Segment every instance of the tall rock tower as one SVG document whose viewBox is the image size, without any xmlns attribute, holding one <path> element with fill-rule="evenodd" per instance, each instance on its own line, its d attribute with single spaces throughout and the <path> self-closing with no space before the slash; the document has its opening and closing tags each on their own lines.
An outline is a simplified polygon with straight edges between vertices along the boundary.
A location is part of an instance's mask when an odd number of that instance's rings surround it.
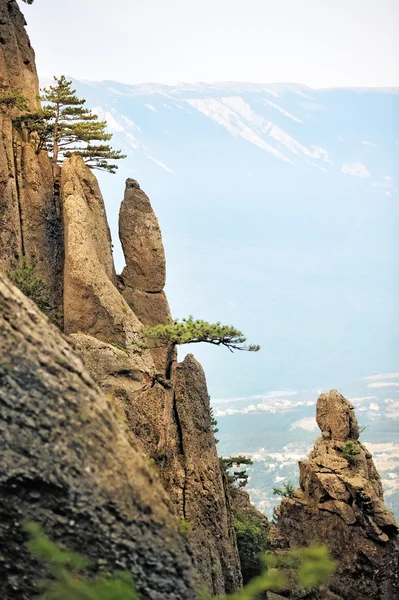
<svg viewBox="0 0 399 600">
<path fill-rule="evenodd" d="M 50 159 L 46 152 L 36 153 L 34 146 L 28 142 L 25 135 L 13 125 L 13 119 L 24 112 L 12 105 L 12 98 L 19 95 L 25 98 L 29 111 L 36 111 L 39 106 L 39 90 L 34 53 L 25 30 L 25 20 L 15 0 L 0 0 L 0 7 L 0 220 L 0 270 L 7 271 L 22 256 L 36 263 L 38 273 L 46 283 L 53 316 L 62 323 L 62 297 L 63 239 L 62 219 L 58 194 L 54 192 L 54 183 Z M 7 103 L 7 97 L 11 103 Z"/>
<path fill-rule="evenodd" d="M 332 390 L 329 394 L 322 394 L 317 401 L 317 420 L 322 436 L 317 440 L 308 460 L 300 461 L 300 488 L 292 498 L 284 498 L 279 509 L 278 527 L 289 547 L 304 546 L 312 542 L 320 542 L 328 545 L 338 565 L 337 570 L 332 579 L 330 589 L 342 600 L 392 600 L 399 597 L 399 550 L 398 527 L 393 515 L 385 506 L 381 481 L 369 451 L 358 441 L 359 430 L 353 407 L 338 391 Z"/>
</svg>

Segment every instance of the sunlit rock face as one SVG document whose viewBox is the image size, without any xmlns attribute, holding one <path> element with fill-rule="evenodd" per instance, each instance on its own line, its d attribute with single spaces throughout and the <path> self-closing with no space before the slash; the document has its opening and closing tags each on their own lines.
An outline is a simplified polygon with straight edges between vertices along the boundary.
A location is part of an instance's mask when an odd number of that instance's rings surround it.
<svg viewBox="0 0 399 600">
<path fill-rule="evenodd" d="M 370 453 L 358 440 L 359 430 L 353 406 L 337 391 L 331 390 L 330 394 L 322 394 L 317 401 L 317 421 L 323 436 L 317 440 L 308 460 L 300 461 L 300 488 L 292 498 L 284 498 L 279 509 L 278 527 L 290 547 L 306 545 L 312 542 L 322 542 L 329 546 L 338 564 L 338 568 L 332 579 L 331 590 L 345 600 L 389 600 L 399 596 L 399 553 L 398 526 L 393 515 L 385 506 L 381 481 Z"/>
<path fill-rule="evenodd" d="M 124 197 L 120 207 L 119 220 L 119 235 L 124 254 L 126 265 L 119 279 L 119 287 L 123 296 L 127 303 L 144 325 L 149 327 L 170 321 L 171 317 L 168 301 L 163 289 L 166 281 L 166 261 L 162 237 L 157 218 L 152 208 L 150 200 L 146 194 L 142 191 L 138 182 L 133 179 L 127 179 Z M 167 357 L 167 350 L 163 348 L 150 348 L 157 372 L 164 373 Z"/>
<path fill-rule="evenodd" d="M 27 142 L 26 135 L 13 124 L 13 119 L 24 112 L 1 101 L 0 106 L 0 270 L 6 272 L 15 268 L 18 259 L 24 254 L 28 261 L 36 264 L 38 274 L 46 284 L 48 300 L 53 316 L 58 322 L 62 323 L 62 297 L 63 237 L 59 199 L 54 190 L 52 169 L 50 160 L 46 152 L 36 153 L 34 146 Z M 0 0 L 0 98 L 24 97 L 28 110 L 35 111 L 39 105 L 39 86 L 36 70 L 34 53 L 25 30 L 25 20 L 14 0 Z"/>
</svg>

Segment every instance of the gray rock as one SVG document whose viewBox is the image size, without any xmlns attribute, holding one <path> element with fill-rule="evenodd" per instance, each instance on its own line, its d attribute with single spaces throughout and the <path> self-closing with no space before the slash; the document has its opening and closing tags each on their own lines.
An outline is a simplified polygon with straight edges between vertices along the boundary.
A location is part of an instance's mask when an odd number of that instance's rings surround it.
<svg viewBox="0 0 399 600">
<path fill-rule="evenodd" d="M 59 331 L 25 298 L 0 275 L 0 510 L 0 597 L 4 600 L 29 600 L 38 592 L 34 582 L 45 574 L 41 565 L 29 554 L 21 524 L 25 519 L 37 522 L 54 541 L 59 541 L 89 557 L 94 568 L 125 569 L 134 573 L 141 598 L 155 600 L 191 600 L 196 597 L 196 588 L 199 584 L 193 571 L 191 553 L 186 540 L 178 531 L 178 523 L 172 511 L 169 498 L 141 452 L 135 451 L 129 443 L 111 405 L 87 373 L 82 362 Z"/>
</svg>

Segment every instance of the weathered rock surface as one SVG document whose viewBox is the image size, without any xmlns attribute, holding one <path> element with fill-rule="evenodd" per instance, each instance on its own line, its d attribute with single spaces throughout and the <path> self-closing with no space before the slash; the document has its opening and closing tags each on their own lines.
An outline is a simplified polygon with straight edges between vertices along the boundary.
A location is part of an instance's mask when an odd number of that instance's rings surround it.
<svg viewBox="0 0 399 600">
<path fill-rule="evenodd" d="M 8 92 L 18 93 L 26 97 L 33 109 L 38 108 L 39 104 L 38 93 L 38 80 L 35 63 L 35 56 L 25 29 L 26 22 L 15 0 L 0 0 L 0 33 L 1 37 L 0 60 L 1 85 L 2 95 Z"/>
<path fill-rule="evenodd" d="M 150 293 L 146 292 L 126 286 L 122 283 L 122 279 L 120 278 L 119 288 L 123 297 L 142 324 L 146 327 L 151 327 L 171 320 L 171 315 L 169 305 L 166 296 L 164 292 Z M 155 367 L 157 373 L 164 373 L 167 359 L 167 350 L 163 347 L 150 347 L 151 354 L 154 361 Z"/>
<path fill-rule="evenodd" d="M 330 394 L 321 394 L 317 402 L 316 419 L 318 425 L 322 433 L 323 437 L 330 437 L 338 441 L 357 440 L 359 436 L 359 430 L 357 421 L 354 412 L 354 406 L 347 401 L 341 394 L 335 390 L 331 390 Z"/>
<path fill-rule="evenodd" d="M 58 330 L 25 298 L 0 275 L 0 499 L 0 597 L 5 600 L 28 600 L 37 592 L 33 582 L 44 575 L 41 567 L 27 552 L 21 521 L 28 519 L 39 523 L 51 538 L 85 554 L 92 560 L 94 568 L 126 569 L 134 573 L 141 598 L 159 600 L 193 600 L 197 583 L 187 542 L 178 532 L 178 525 L 170 507 L 170 500 L 144 458 L 128 443 L 108 401 L 86 372 L 81 361 Z"/>
<path fill-rule="evenodd" d="M 119 217 L 119 234 L 125 258 L 126 265 L 119 279 L 119 288 L 126 301 L 143 325 L 150 327 L 171 320 L 171 316 L 168 302 L 163 290 L 165 284 L 166 272 L 165 254 L 159 224 L 148 197 L 140 188 L 138 182 L 132 179 L 127 179 L 124 199 L 121 205 Z M 165 369 L 167 351 L 163 348 L 152 348 L 151 352 L 157 372 L 163 373 Z"/>
<path fill-rule="evenodd" d="M 232 506 L 234 513 L 239 513 L 253 517 L 260 521 L 264 529 L 265 533 L 269 530 L 270 526 L 268 519 L 266 515 L 257 510 L 253 504 L 251 504 L 249 494 L 243 489 L 231 486 L 230 497 L 231 495 Z"/>
<path fill-rule="evenodd" d="M 119 227 L 119 234 L 126 261 L 126 266 L 123 272 L 122 277 L 126 285 L 147 292 L 160 292 L 164 289 L 166 274 L 165 257 L 161 234 L 158 221 L 152 209 L 149 199 L 134 179 L 127 179 L 124 199 L 121 205 Z"/>
<path fill-rule="evenodd" d="M 63 252 L 62 229 L 58 198 L 54 191 L 52 171 L 50 161 L 46 152 L 36 154 L 34 149 L 13 125 L 12 119 L 22 113 L 18 109 L 8 107 L 0 101 L 0 270 L 7 271 L 15 267 L 15 256 L 25 255 L 28 261 L 37 263 L 37 274 L 41 276 L 47 287 L 48 297 L 55 317 L 62 323 L 62 284 Z M 33 51 L 25 30 L 25 21 L 15 0 L 0 0 L 0 98 L 21 93 L 27 100 L 30 108 L 34 110 L 38 107 L 39 89 Z"/>
<path fill-rule="evenodd" d="M 116 289 L 108 227 L 102 198 L 95 178 L 78 157 L 73 157 L 64 163 L 62 170 L 62 191 L 65 229 L 65 267 L 64 300 L 65 329 L 84 359 L 90 373 L 106 394 L 124 424 L 131 446 L 140 449 L 153 460 L 171 500 L 176 516 L 190 522 L 189 542 L 205 584 L 215 593 L 235 590 L 242 584 L 231 509 L 224 488 L 210 422 L 209 399 L 203 369 L 191 356 L 175 368 L 172 383 L 154 378 L 154 373 L 165 371 L 165 349 L 142 350 L 140 346 L 142 325 L 154 325 L 171 318 L 164 291 L 152 292 L 134 288 L 129 283 L 132 255 L 125 248 L 127 264 Z M 149 215 L 150 231 L 159 233 L 158 244 L 162 246 L 158 227 L 148 199 L 137 187 L 128 182 L 120 223 L 121 231 L 128 231 L 126 219 L 138 217 L 138 224 L 130 220 L 129 225 L 137 236 L 134 268 L 141 257 L 140 251 L 146 247 L 147 225 L 142 215 Z M 162 248 L 162 261 L 150 268 L 162 268 L 164 261 Z"/>
<path fill-rule="evenodd" d="M 38 272 L 45 282 L 58 319 L 71 345 L 33 308 L 5 283 L 0 284 L 0 334 L 6 338 L 0 349 L 0 535 L 0 594 L 1 598 L 24 600 L 33 596 L 33 579 L 41 575 L 26 553 L 20 522 L 23 517 L 37 519 L 51 536 L 87 554 L 97 566 L 103 558 L 106 566 L 128 568 L 135 574 L 143 598 L 195 599 L 190 551 L 203 584 L 215 593 L 234 592 L 242 583 L 229 496 L 224 487 L 210 421 L 209 400 L 203 369 L 191 356 L 174 368 L 173 383 L 165 381 L 166 348 L 146 348 L 142 329 L 172 319 L 163 289 L 165 282 L 165 257 L 159 225 L 148 198 L 134 180 L 128 180 L 120 215 L 120 235 L 127 264 L 120 278 L 115 275 L 110 234 L 101 193 L 95 176 L 76 155 L 63 162 L 60 189 L 54 187 L 51 163 L 45 151 L 37 155 L 30 141 L 12 127 L 13 114 L 0 103 L 0 271 L 8 271 L 16 254 L 35 258 Z M 0 0 L 0 95 L 22 93 L 37 108 L 38 87 L 33 53 L 24 29 L 25 22 L 14 0 Z M 190 522 L 191 531 L 185 541 L 176 532 L 179 518 Z M 85 371 L 71 347 L 84 359 Z M 150 472 L 145 464 L 152 460 Z"/>
<path fill-rule="evenodd" d="M 183 362 L 176 364 L 174 375 L 174 409 L 178 433 L 179 451 L 178 458 L 183 476 L 180 486 L 174 481 L 173 472 L 164 475 L 165 486 L 182 517 L 191 523 L 192 529 L 189 538 L 198 569 L 207 585 L 216 594 L 235 591 L 241 584 L 241 573 L 234 529 L 234 522 L 229 495 L 225 491 L 211 425 L 209 399 L 204 372 L 201 366 L 192 355 L 187 355 Z"/>
<path fill-rule="evenodd" d="M 317 420 L 323 435 L 316 443 L 308 460 L 299 462 L 300 476 L 300 488 L 293 498 L 284 498 L 279 509 L 278 527 L 289 546 L 303 546 L 315 541 L 328 544 L 339 567 L 331 580 L 331 591 L 344 600 L 390 600 L 399 596 L 399 550 L 398 527 L 393 516 L 384 503 L 381 481 L 370 454 L 364 446 L 357 441 L 359 431 L 352 404 L 333 389 L 329 394 L 320 395 L 317 405 Z"/>
<path fill-rule="evenodd" d="M 196 566 L 200 573 L 204 584 L 215 594 L 235 591 L 241 584 L 241 574 L 233 523 L 233 515 L 229 497 L 224 486 L 210 420 L 209 397 L 202 367 L 190 354 L 183 362 L 176 365 L 172 384 L 153 382 L 146 385 L 134 395 L 129 396 L 116 393 L 118 404 L 124 411 L 125 422 L 146 455 L 151 457 L 155 464 L 173 505 L 176 516 L 183 521 L 188 521 L 188 539 L 194 555 Z"/>
<path fill-rule="evenodd" d="M 154 367 L 150 351 L 140 349 L 140 344 L 144 343 L 142 324 L 124 300 L 116 287 L 116 276 L 113 263 L 110 234 L 105 212 L 104 203 L 96 178 L 80 157 L 75 155 L 65 161 L 62 168 L 61 188 L 64 216 L 65 239 L 64 296 L 64 329 L 67 334 L 83 333 L 109 344 L 116 344 L 128 353 L 135 365 L 135 369 L 144 373 L 152 372 Z"/>
</svg>

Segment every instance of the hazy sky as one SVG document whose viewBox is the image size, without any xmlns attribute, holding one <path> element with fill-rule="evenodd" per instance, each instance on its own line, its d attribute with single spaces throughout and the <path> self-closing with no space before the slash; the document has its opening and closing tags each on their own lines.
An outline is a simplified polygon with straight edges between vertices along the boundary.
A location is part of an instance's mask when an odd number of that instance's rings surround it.
<svg viewBox="0 0 399 600">
<path fill-rule="evenodd" d="M 399 86 L 399 0 L 103 0 L 36 0 L 31 7 L 20 2 L 28 22 L 28 30 L 37 55 L 40 76 L 59 74 L 94 80 L 110 79 L 130 83 L 149 81 L 167 83 L 206 81 L 295 82 L 315 87 L 346 86 Z"/>
</svg>

